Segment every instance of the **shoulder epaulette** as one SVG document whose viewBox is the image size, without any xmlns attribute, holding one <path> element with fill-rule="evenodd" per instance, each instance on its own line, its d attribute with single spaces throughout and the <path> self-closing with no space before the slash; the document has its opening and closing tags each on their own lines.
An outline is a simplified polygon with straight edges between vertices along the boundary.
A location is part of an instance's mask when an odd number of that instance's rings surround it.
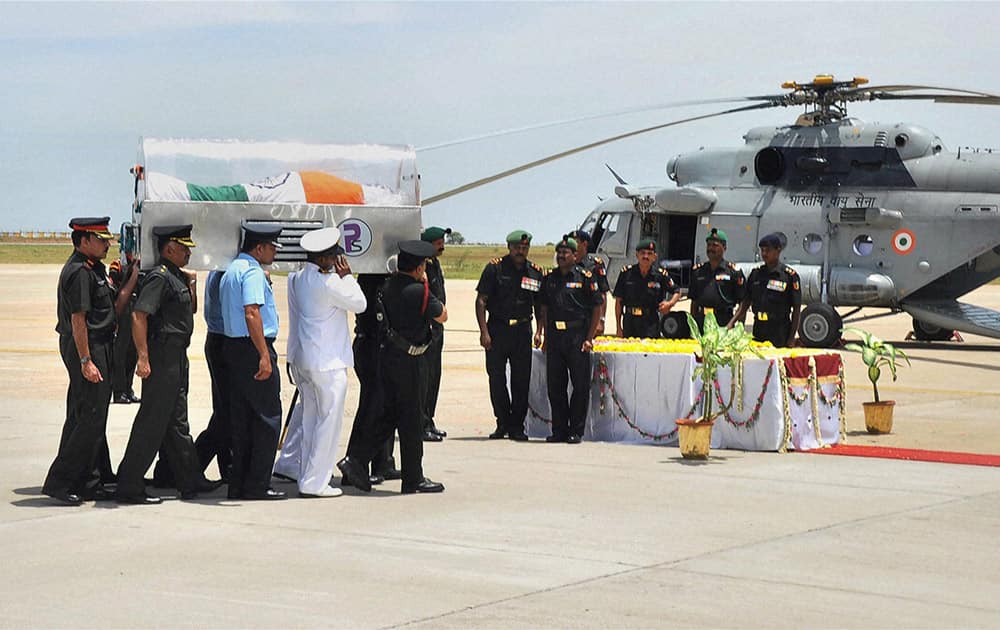
<svg viewBox="0 0 1000 630">
<path fill-rule="evenodd" d="M 584 277 L 588 278 L 592 277 L 593 273 L 581 267 L 582 275 L 583 273 Z"/>
<path fill-rule="evenodd" d="M 796 271 L 792 268 L 786 265 L 784 268 L 785 272 L 789 274 L 789 275 L 796 276 L 798 275 Z"/>
<path fill-rule="evenodd" d="M 627 272 L 627 271 L 631 269 L 634 265 L 630 264 L 631 265 L 627 265 L 623 266 L 620 272 L 621 273 Z"/>
<path fill-rule="evenodd" d="M 727 266 L 731 269 L 738 270 L 738 267 L 732 262 L 731 261 L 727 261 Z"/>
<path fill-rule="evenodd" d="M 167 267 L 166 269 L 165 265 L 161 265 L 158 270 L 162 272 L 167 272 Z"/>
<path fill-rule="evenodd" d="M 537 271 L 545 273 L 541 266 L 538 265 L 534 263 L 529 263 L 531 267 Z"/>
<path fill-rule="evenodd" d="M 494 265 L 498 264 L 502 261 L 502 257 L 497 257 L 490 260 L 489 263 Z"/>
<path fill-rule="evenodd" d="M 594 256 L 593 259 L 594 263 L 600 265 L 604 265 L 604 263 L 600 256 Z"/>
<path fill-rule="evenodd" d="M 92 269 L 94 265 L 93 261 L 88 258 L 88 259 L 85 260 L 83 264 L 86 268 L 91 269 Z"/>
<path fill-rule="evenodd" d="M 693 266 L 691 270 L 693 271 L 698 269 L 704 265 L 706 263 L 698 263 Z"/>
<path fill-rule="evenodd" d="M 657 270 L 660 275 L 669 277 L 669 272 L 665 269 L 661 267 L 658 267 Z"/>
</svg>

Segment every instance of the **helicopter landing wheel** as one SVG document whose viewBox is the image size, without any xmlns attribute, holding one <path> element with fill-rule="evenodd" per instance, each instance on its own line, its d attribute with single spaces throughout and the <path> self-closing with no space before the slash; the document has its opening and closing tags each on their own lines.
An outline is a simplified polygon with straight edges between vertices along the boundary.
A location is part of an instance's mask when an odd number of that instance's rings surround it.
<svg viewBox="0 0 1000 630">
<path fill-rule="evenodd" d="M 920 320 L 913 318 L 913 332 L 916 339 L 922 341 L 946 341 L 951 339 L 953 335 L 953 331 L 941 328 Z"/>
<path fill-rule="evenodd" d="M 807 306 L 803 311 L 800 319 L 799 336 L 805 346 L 817 348 L 831 348 L 840 340 L 843 323 L 840 315 L 832 306 L 822 303 L 815 303 Z"/>
<path fill-rule="evenodd" d="M 685 312 L 674 313 L 676 312 L 669 312 L 661 321 L 660 325 L 663 338 L 673 339 L 690 337 L 690 332 Z"/>
</svg>

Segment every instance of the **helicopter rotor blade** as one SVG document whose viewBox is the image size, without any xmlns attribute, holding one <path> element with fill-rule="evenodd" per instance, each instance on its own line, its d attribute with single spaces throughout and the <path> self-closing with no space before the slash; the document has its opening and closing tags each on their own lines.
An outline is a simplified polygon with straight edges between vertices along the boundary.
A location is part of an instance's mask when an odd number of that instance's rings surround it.
<svg viewBox="0 0 1000 630">
<path fill-rule="evenodd" d="M 988 93 L 963 89 L 937 86 L 913 85 L 883 85 L 879 86 L 871 86 L 861 87 L 845 90 L 845 93 L 853 94 L 862 92 L 881 93 L 891 93 L 904 91 L 925 90 L 930 90 L 975 96 L 995 96 Z"/>
<path fill-rule="evenodd" d="M 423 207 L 456 195 L 531 169 L 565 157 L 620 140 L 673 126 L 735 113 L 775 107 L 775 103 L 765 102 L 677 120 L 617 135 L 556 153 L 475 181 L 427 198 L 422 203 Z"/>
<path fill-rule="evenodd" d="M 773 97 L 726 97 L 720 98 L 669 102 L 604 112 L 511 128 L 499 130 L 452 140 L 417 148 L 417 152 L 426 152 L 438 149 L 509 135 L 581 122 L 610 118 L 636 113 L 642 113 L 666 109 L 702 105 L 768 100 Z"/>
<path fill-rule="evenodd" d="M 872 95 L 874 99 L 889 100 L 928 100 L 936 103 L 959 104 L 988 105 L 1000 105 L 1000 96 L 990 95 L 986 94 L 980 95 L 946 95 L 924 94 L 880 94 L 876 93 Z"/>
</svg>

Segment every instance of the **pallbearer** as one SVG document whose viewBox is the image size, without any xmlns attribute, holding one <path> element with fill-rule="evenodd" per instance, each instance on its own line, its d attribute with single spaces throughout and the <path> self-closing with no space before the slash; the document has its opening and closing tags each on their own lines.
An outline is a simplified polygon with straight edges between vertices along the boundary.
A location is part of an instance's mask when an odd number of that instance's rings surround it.
<svg viewBox="0 0 1000 630">
<path fill-rule="evenodd" d="M 189 261 L 194 242 L 191 237 L 192 225 L 153 227 L 160 257 L 159 265 L 148 273 L 143 281 L 134 307 L 132 332 L 137 354 L 136 374 L 143 379 L 143 396 L 118 473 L 117 499 L 119 503 L 147 505 L 161 503 L 161 498 L 146 494 L 143 477 L 161 446 L 182 499 L 189 500 L 218 487 L 221 482 L 209 482 L 204 479 L 188 424 L 189 361 L 186 353 L 193 331 L 193 316 L 197 309 L 197 275 L 183 268 Z"/>
</svg>

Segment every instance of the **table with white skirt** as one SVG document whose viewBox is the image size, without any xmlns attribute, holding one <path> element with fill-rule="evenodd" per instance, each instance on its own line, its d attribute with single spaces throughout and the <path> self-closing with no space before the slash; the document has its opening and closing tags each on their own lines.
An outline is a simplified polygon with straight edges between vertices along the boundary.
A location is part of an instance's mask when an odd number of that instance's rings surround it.
<svg viewBox="0 0 1000 630">
<path fill-rule="evenodd" d="M 843 442 L 845 426 L 843 365 L 839 354 L 829 353 L 744 359 L 741 377 L 734 389 L 732 375 L 728 368 L 721 369 L 713 389 L 715 411 L 725 407 L 735 394 L 736 402 L 714 422 L 711 448 L 763 451 L 807 450 Z M 589 404 L 584 440 L 677 445 L 676 419 L 699 417 L 702 409 L 701 379 L 691 379 L 697 360 L 694 354 L 619 352 L 593 352 Z M 544 352 L 534 348 L 526 429 L 529 437 L 545 437 L 551 434 L 551 416 L 546 387 Z"/>
</svg>

